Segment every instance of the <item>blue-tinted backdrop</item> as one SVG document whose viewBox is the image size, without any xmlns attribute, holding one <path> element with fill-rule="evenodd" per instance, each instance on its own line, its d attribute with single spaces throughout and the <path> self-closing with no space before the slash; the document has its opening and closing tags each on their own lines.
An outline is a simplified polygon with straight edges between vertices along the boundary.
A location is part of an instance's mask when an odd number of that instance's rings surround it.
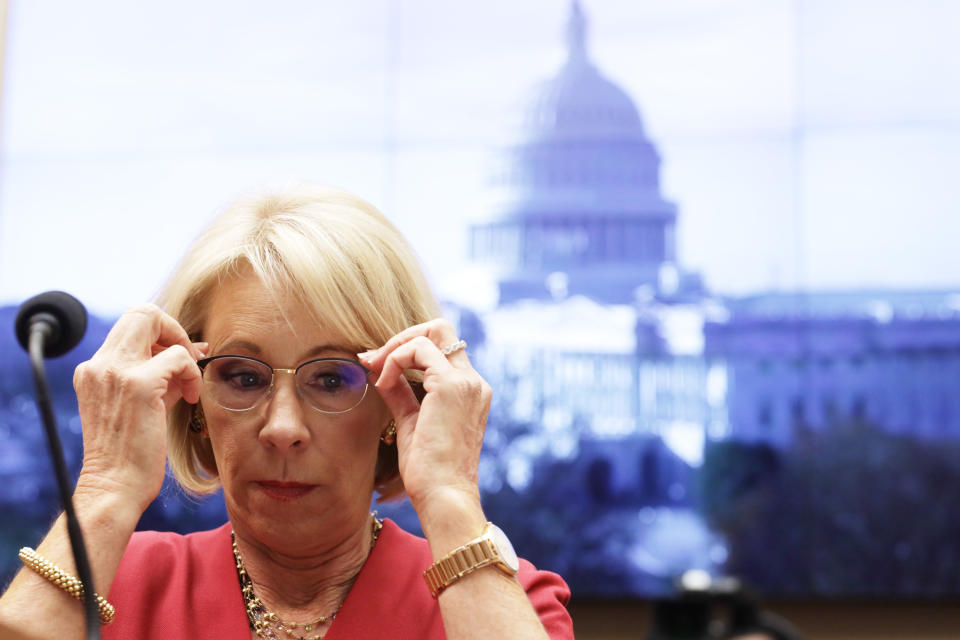
<svg viewBox="0 0 960 640">
<path fill-rule="evenodd" d="M 79 421 L 70 385 L 73 366 L 93 353 L 120 310 L 150 297 L 192 237 L 222 204 L 245 189 L 303 179 L 346 187 L 378 204 L 410 238 L 495 396 L 480 470 L 486 510 L 535 564 L 562 572 L 580 597 L 666 594 L 676 574 L 692 568 L 740 576 L 765 594 L 808 596 L 960 596 L 960 529 L 948 506 L 960 502 L 960 273 L 957 170 L 960 164 L 960 48 L 953 33 L 960 11 L 952 2 L 695 0 L 680 2 L 494 1 L 471 6 L 385 0 L 347 8 L 337 3 L 172 2 L 153 9 L 108 2 L 10 2 L 0 150 L 0 305 L 0 377 L 0 503 L 8 517 L 0 528 L 0 567 L 10 576 L 20 544 L 33 544 L 57 511 L 24 356 L 12 339 L 13 304 L 45 288 L 67 289 L 81 297 L 97 315 L 81 348 L 51 365 L 61 429 L 74 472 L 80 463 Z M 220 498 L 190 502 L 170 484 L 140 525 L 186 531 L 223 522 Z M 403 505 L 380 509 L 415 530 L 415 515 Z"/>
</svg>

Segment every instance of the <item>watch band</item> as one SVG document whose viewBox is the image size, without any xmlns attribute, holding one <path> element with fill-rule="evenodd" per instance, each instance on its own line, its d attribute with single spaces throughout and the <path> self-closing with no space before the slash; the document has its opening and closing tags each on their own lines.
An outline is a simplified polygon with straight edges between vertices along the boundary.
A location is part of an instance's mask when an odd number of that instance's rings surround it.
<svg viewBox="0 0 960 640">
<path fill-rule="evenodd" d="M 501 565 L 503 561 L 494 543 L 488 535 L 491 524 L 487 523 L 481 536 L 455 549 L 429 567 L 423 575 L 431 594 L 435 598 L 446 588 L 473 571 L 492 564 Z M 503 570 L 512 575 L 517 572 L 505 566 Z"/>
</svg>

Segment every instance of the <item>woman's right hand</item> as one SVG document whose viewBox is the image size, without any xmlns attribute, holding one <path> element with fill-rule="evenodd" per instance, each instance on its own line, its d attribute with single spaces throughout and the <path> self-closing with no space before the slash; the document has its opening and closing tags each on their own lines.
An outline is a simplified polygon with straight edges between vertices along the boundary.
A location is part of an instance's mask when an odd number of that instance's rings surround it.
<svg viewBox="0 0 960 640">
<path fill-rule="evenodd" d="M 169 411 L 181 397 L 191 404 L 199 401 L 202 379 L 196 360 L 204 357 L 207 346 L 202 343 L 192 343 L 184 329 L 170 316 L 154 305 L 144 305 L 126 311 L 112 328 L 101 347 L 90 360 L 79 365 L 75 371 L 74 380 L 83 432 L 84 456 L 77 490 L 103 491 L 119 496 L 143 511 L 160 491 L 165 471 L 166 447 L 166 419 Z"/>
</svg>

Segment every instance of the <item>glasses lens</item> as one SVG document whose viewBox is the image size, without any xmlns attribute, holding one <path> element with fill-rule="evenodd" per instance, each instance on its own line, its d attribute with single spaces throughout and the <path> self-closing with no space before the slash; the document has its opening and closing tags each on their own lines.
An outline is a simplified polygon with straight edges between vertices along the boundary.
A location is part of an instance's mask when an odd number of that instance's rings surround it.
<svg viewBox="0 0 960 640">
<path fill-rule="evenodd" d="M 255 360 L 239 357 L 214 358 L 204 369 L 204 381 L 210 390 L 216 403 L 227 409 L 238 411 L 251 409 L 266 395 L 270 387 L 273 373 L 268 366 Z"/>
<path fill-rule="evenodd" d="M 358 405 L 364 398 L 367 388 L 367 372 L 359 363 L 347 360 L 333 359 L 321 359 L 305 363 L 298 368 L 296 381 L 301 394 L 315 409 L 330 413 L 338 413 L 348 411 Z"/>
</svg>

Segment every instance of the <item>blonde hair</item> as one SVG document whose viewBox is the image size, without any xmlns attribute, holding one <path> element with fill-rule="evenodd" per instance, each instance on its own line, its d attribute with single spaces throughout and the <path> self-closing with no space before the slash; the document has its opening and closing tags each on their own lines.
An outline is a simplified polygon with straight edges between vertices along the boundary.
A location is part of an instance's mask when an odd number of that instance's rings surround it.
<svg viewBox="0 0 960 640">
<path fill-rule="evenodd" d="M 181 324 L 193 341 L 201 341 L 212 295 L 221 281 L 250 271 L 272 291 L 292 293 L 322 326 L 331 327 L 343 343 L 367 349 L 377 347 L 403 329 L 439 316 L 439 308 L 413 251 L 397 229 L 372 205 L 344 191 L 303 184 L 271 193 L 244 198 L 227 207 L 200 237 L 194 242 L 158 297 L 158 304 Z M 168 418 L 168 457 L 171 470 L 182 487 L 190 493 L 203 494 L 218 490 L 220 483 L 210 442 L 188 428 L 194 408 L 181 399 Z M 374 485 L 382 501 L 403 494 L 397 463 L 397 447 L 380 444 Z"/>
</svg>

